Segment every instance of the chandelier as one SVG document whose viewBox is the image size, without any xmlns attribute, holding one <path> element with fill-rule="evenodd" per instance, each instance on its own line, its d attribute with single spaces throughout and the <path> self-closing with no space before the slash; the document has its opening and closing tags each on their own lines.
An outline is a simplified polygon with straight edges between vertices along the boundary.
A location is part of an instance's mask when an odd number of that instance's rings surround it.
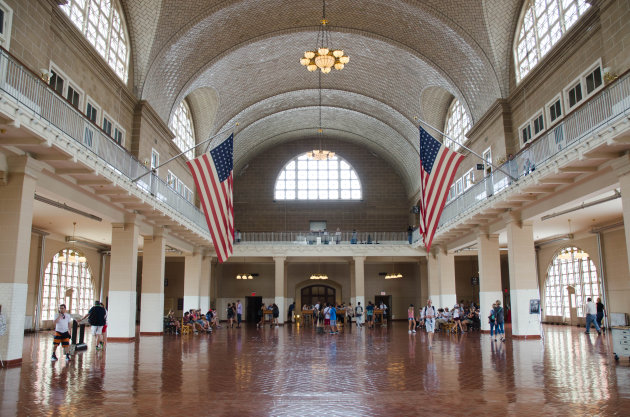
<svg viewBox="0 0 630 417">
<path fill-rule="evenodd" d="M 320 23 L 315 50 L 305 52 L 303 57 L 300 60 L 301 65 L 305 66 L 308 71 L 312 72 L 318 69 L 325 74 L 331 72 L 332 68 L 338 70 L 342 70 L 349 61 L 349 57 L 345 55 L 343 50 L 330 48 L 332 41 L 327 26 L 328 22 L 325 15 L 325 0 L 323 0 L 323 15 Z"/>
<path fill-rule="evenodd" d="M 310 279 L 315 280 L 327 280 L 328 278 L 329 277 L 325 274 L 317 273 L 316 274 L 312 274 L 310 277 Z"/>
<path fill-rule="evenodd" d="M 75 235 L 76 229 L 76 222 L 73 222 L 73 234 L 71 240 L 69 239 L 65 240 L 72 243 L 72 248 L 68 249 L 67 252 L 68 255 L 67 258 L 65 253 L 58 257 L 59 262 L 78 263 L 84 263 L 87 261 L 86 257 L 82 255 L 77 251 L 75 247 L 76 239 Z"/>
<path fill-rule="evenodd" d="M 235 278 L 238 280 L 251 280 L 253 279 L 253 275 L 250 273 L 238 273 Z M 242 262 L 243 270 L 245 265 L 244 257 L 242 258 Z"/>
<path fill-rule="evenodd" d="M 387 273 L 385 277 L 386 280 L 393 279 L 398 279 L 403 278 L 403 275 L 401 273 L 397 273 L 393 272 L 391 273 Z M 392 270 L 395 270 L 395 266 L 393 261 L 393 257 L 391 258 L 392 262 Z"/>
<path fill-rule="evenodd" d="M 333 158 L 336 154 L 334 152 L 327 150 L 323 149 L 323 139 L 322 116 L 322 102 L 321 79 L 321 72 L 319 75 L 318 89 L 319 97 L 319 129 L 318 127 L 319 142 L 320 146 L 319 149 L 315 149 L 307 153 L 307 158 L 315 160 L 325 160 Z"/>
<path fill-rule="evenodd" d="M 570 261 L 573 260 L 586 260 L 589 256 L 587 253 L 580 249 L 574 248 L 564 248 L 557 257 L 557 259 Z"/>
</svg>

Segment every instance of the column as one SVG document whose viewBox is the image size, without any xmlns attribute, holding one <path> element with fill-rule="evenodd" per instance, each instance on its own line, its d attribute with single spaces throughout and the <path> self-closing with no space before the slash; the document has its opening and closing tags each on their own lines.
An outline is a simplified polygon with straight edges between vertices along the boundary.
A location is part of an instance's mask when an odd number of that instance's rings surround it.
<svg viewBox="0 0 630 417">
<path fill-rule="evenodd" d="M 143 252 L 142 283 L 141 289 L 140 330 L 141 335 L 162 334 L 163 330 L 164 304 L 164 285 L 165 263 L 165 239 L 161 228 L 156 228 L 153 236 L 144 236 Z"/>
<path fill-rule="evenodd" d="M 624 155 L 623 157 L 619 158 L 613 162 L 612 166 L 619 178 L 624 224 L 624 229 L 628 264 L 630 268 L 630 155 Z"/>
<path fill-rule="evenodd" d="M 200 308 L 203 313 L 207 312 L 210 306 L 211 277 L 212 273 L 212 263 L 213 257 L 206 255 L 202 256 L 201 271 L 201 278 L 199 290 L 200 295 L 199 300 Z"/>
<path fill-rule="evenodd" d="M 416 302 L 416 306 L 421 306 L 425 303 L 429 293 L 428 278 L 427 273 L 425 273 L 424 263 L 424 259 L 421 257 L 418 263 L 418 273 L 419 281 L 418 292 Z"/>
<path fill-rule="evenodd" d="M 195 250 L 193 254 L 185 256 L 184 292 L 184 312 L 193 309 L 200 309 L 200 284 L 202 268 L 202 255 L 199 251 Z"/>
<path fill-rule="evenodd" d="M 285 305 L 286 297 L 286 284 L 285 263 L 286 257 L 281 256 L 279 257 L 274 257 L 275 267 L 275 288 L 274 295 L 275 297 L 274 301 L 278 308 L 280 313 L 278 322 L 282 325 L 284 323 L 286 315 Z"/>
<path fill-rule="evenodd" d="M 432 300 L 434 306 L 442 307 L 440 297 L 440 273 L 438 259 L 438 255 L 436 250 L 433 250 L 427 254 L 427 264 L 428 278 L 427 293 L 423 294 L 425 299 L 421 300 L 420 307 L 424 306 L 429 298 Z"/>
<path fill-rule="evenodd" d="M 31 234 L 33 211 L 33 203 L 36 184 L 36 178 L 39 172 L 37 162 L 28 157 L 22 157 L 8 158 L 8 179 L 5 185 L 0 184 L 0 243 L 0 303 L 7 326 L 7 333 L 0 338 L 0 355 L 6 366 L 20 365 L 22 361 L 22 353 L 28 284 L 27 278 L 30 253 Z"/>
<path fill-rule="evenodd" d="M 529 314 L 530 299 L 540 299 L 538 285 L 532 223 L 519 221 L 517 217 L 511 215 L 507 224 L 508 252 L 510 283 L 510 295 L 512 327 L 512 335 L 516 338 L 540 338 L 541 327 L 539 314 Z"/>
<path fill-rule="evenodd" d="M 354 261 L 350 259 L 349 263 L 350 287 L 350 303 L 352 304 L 353 308 L 356 307 L 356 293 L 355 268 Z"/>
<path fill-rule="evenodd" d="M 112 224 L 112 239 L 109 284 L 108 335 L 108 341 L 132 341 L 135 337 L 136 304 L 137 263 L 139 227 L 134 222 L 136 218 L 130 218 L 123 224 Z"/>
<path fill-rule="evenodd" d="M 364 256 L 353 256 L 354 263 L 354 267 L 355 295 L 356 306 L 360 301 L 365 312 L 366 301 L 365 300 L 365 265 L 364 265 L 366 257 Z"/>
<path fill-rule="evenodd" d="M 502 289 L 499 246 L 498 235 L 494 234 L 488 234 L 487 230 L 480 230 L 477 237 L 479 271 L 480 305 L 480 312 L 481 330 L 489 332 L 489 323 L 487 318 L 490 314 L 490 310 L 493 303 L 497 300 L 502 300 Z"/>
</svg>

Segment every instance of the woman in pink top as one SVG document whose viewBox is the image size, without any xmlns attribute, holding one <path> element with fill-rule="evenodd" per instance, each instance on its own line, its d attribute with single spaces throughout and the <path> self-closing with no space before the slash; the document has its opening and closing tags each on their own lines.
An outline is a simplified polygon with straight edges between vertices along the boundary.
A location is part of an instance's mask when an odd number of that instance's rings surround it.
<svg viewBox="0 0 630 417">
<path fill-rule="evenodd" d="M 415 315 L 413 303 L 412 305 L 411 303 L 408 309 L 408 318 L 409 328 L 408 333 L 416 333 L 415 327 L 416 327 Z"/>
</svg>

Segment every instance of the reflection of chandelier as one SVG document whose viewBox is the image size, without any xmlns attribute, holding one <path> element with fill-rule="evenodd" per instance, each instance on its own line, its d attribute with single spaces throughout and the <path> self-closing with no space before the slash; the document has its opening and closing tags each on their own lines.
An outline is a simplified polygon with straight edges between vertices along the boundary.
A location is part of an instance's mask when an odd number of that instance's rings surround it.
<svg viewBox="0 0 630 417">
<path fill-rule="evenodd" d="M 325 0 L 323 2 L 323 15 L 320 21 L 321 24 L 318 32 L 316 48 L 314 51 L 306 51 L 303 58 L 300 59 L 300 63 L 307 68 L 308 71 L 312 72 L 318 69 L 324 74 L 331 72 L 331 69 L 342 70 L 349 61 L 349 57 L 344 54 L 343 50 L 335 49 L 328 46 L 331 44 L 330 34 L 327 27 L 328 22 L 325 17 Z"/>
<path fill-rule="evenodd" d="M 312 274 L 310 277 L 310 279 L 315 280 L 327 280 L 328 278 L 329 277 L 325 274 L 317 273 L 316 274 Z"/>
<path fill-rule="evenodd" d="M 76 240 L 75 236 L 76 228 L 76 222 L 73 222 L 73 232 L 72 239 L 67 242 L 72 242 L 72 248 L 67 250 L 68 258 L 65 253 L 58 257 L 58 262 L 79 263 L 84 263 L 87 261 L 86 257 L 80 254 L 76 250 L 75 246 Z"/>
</svg>

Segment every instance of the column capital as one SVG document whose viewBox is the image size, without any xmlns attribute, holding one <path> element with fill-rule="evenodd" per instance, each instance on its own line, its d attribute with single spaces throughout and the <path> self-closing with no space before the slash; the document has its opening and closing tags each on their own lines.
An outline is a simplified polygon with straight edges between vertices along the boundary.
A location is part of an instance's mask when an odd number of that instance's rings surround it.
<svg viewBox="0 0 630 417">
<path fill-rule="evenodd" d="M 7 163 L 9 175 L 14 174 L 23 174 L 36 179 L 39 174 L 44 168 L 44 164 L 41 162 L 27 155 L 21 155 L 19 156 L 12 156 L 7 158 Z"/>
<path fill-rule="evenodd" d="M 352 257 L 353 261 L 358 262 L 356 261 L 363 262 L 366 260 L 366 256 L 354 256 Z"/>
<path fill-rule="evenodd" d="M 617 177 L 621 177 L 630 173 L 630 154 L 627 153 L 622 156 L 612 161 L 611 166 Z"/>
</svg>

